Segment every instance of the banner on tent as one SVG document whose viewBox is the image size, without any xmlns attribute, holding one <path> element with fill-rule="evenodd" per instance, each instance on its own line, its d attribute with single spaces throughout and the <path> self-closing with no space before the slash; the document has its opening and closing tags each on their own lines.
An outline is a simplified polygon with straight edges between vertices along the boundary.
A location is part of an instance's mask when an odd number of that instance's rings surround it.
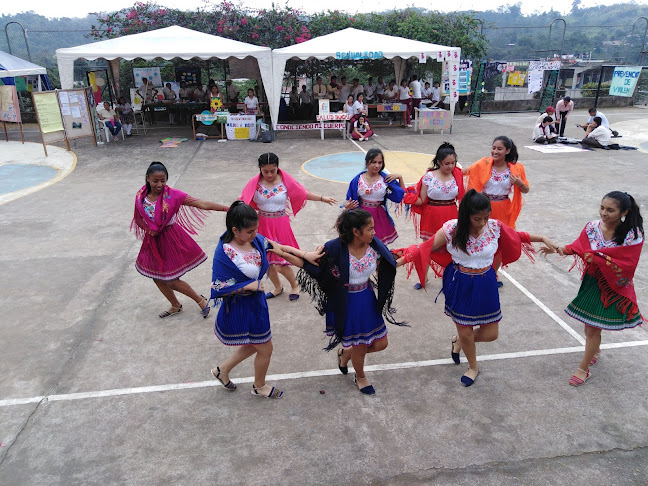
<svg viewBox="0 0 648 486">
<path fill-rule="evenodd" d="M 336 52 L 335 55 L 336 59 L 341 60 L 358 60 L 369 59 L 373 60 L 378 59 L 384 59 L 383 51 L 368 51 L 354 52 L 348 51 L 346 52 Z"/>
<path fill-rule="evenodd" d="M 17 94 L 16 87 L 11 85 L 0 86 L 0 121 L 16 123 L 21 123 L 21 119 Z"/>
<path fill-rule="evenodd" d="M 613 76 L 609 91 L 609 95 L 613 96 L 632 97 L 642 69 L 642 66 L 616 66 L 614 70 Z"/>
<path fill-rule="evenodd" d="M 318 121 L 322 121 L 343 120 L 349 120 L 354 116 L 348 113 L 325 113 L 327 114 L 322 114 L 316 115 L 317 122 Z"/>
<path fill-rule="evenodd" d="M 135 86 L 138 87 L 143 83 L 142 78 L 146 78 L 152 82 L 153 86 L 158 87 L 162 86 L 162 80 L 159 67 L 151 67 L 147 68 L 134 68 L 133 71 Z"/>
<path fill-rule="evenodd" d="M 294 124 L 277 124 L 275 127 L 276 130 L 281 131 L 292 131 L 311 130 L 330 129 L 334 129 L 345 130 L 345 123 L 343 122 L 339 123 L 335 122 L 324 122 L 322 123 Z"/>
</svg>

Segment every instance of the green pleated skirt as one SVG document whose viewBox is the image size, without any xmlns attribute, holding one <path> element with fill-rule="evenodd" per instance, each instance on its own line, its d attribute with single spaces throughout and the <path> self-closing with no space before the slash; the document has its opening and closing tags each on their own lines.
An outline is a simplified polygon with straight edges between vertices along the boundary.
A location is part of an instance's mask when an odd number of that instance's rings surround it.
<svg viewBox="0 0 648 486">
<path fill-rule="evenodd" d="M 601 298 L 601 292 L 597 280 L 589 274 L 585 274 L 577 296 L 567 307 L 565 313 L 589 326 L 607 330 L 619 330 L 636 327 L 642 323 L 642 318 L 639 312 L 631 318 L 625 313 L 620 312 L 615 304 L 604 307 Z"/>
</svg>

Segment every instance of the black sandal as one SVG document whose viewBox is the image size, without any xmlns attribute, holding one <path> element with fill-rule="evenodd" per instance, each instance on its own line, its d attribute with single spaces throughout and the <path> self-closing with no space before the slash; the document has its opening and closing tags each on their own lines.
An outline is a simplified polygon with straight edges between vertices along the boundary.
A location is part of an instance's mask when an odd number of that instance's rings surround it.
<svg viewBox="0 0 648 486">
<path fill-rule="evenodd" d="M 455 353 L 454 350 L 454 344 L 456 344 L 458 340 L 458 336 L 454 336 L 454 337 L 451 342 L 451 357 L 456 365 L 460 364 L 460 353 Z"/>
<path fill-rule="evenodd" d="M 348 365 L 346 366 L 342 366 L 341 363 L 341 359 L 343 355 L 344 351 L 344 348 L 341 348 L 338 352 L 337 356 L 338 358 L 338 367 L 342 374 L 346 375 L 348 372 Z"/>
<path fill-rule="evenodd" d="M 224 388 L 229 391 L 233 391 L 236 389 L 236 385 L 230 380 L 226 384 L 220 377 L 221 372 L 219 367 L 216 368 L 217 372 L 215 375 L 212 368 L 211 372 L 212 374 L 218 381 L 220 381 Z"/>
</svg>

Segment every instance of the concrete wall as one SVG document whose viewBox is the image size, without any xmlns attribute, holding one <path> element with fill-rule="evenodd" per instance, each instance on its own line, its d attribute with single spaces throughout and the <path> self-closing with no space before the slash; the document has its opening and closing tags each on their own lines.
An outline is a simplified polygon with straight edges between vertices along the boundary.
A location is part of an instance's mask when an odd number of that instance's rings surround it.
<svg viewBox="0 0 648 486">
<path fill-rule="evenodd" d="M 537 111 L 540 104 L 540 99 L 532 99 L 530 100 L 516 100 L 482 101 L 482 113 L 525 111 Z M 629 98 L 613 96 L 599 97 L 597 106 L 601 108 L 618 107 L 633 106 L 634 102 L 634 98 Z M 594 106 L 595 98 L 581 98 L 574 100 L 576 109 L 585 109 Z"/>
</svg>

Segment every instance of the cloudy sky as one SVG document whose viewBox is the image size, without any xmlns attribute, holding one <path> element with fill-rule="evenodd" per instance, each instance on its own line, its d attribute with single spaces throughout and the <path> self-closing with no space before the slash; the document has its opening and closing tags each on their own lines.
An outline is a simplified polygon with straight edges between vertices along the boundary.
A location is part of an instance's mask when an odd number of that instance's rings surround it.
<svg viewBox="0 0 648 486">
<path fill-rule="evenodd" d="M 442 11 L 459 10 L 493 10 L 504 4 L 514 4 L 518 1 L 486 0 L 459 0 L 440 2 L 432 2 L 428 0 L 411 0 L 407 2 L 397 2 L 393 0 L 355 0 L 351 3 L 347 0 L 327 0 L 323 2 L 288 2 L 292 6 L 300 6 L 307 11 L 321 11 L 323 6 L 332 10 L 344 10 L 351 13 L 387 10 L 395 7 L 402 8 L 409 6 L 429 8 Z M 5 0 L 0 8 L 0 14 L 13 14 L 30 10 L 48 17 L 83 17 L 90 12 L 97 12 L 101 7 L 104 11 L 108 5 L 112 11 L 133 5 L 136 0 L 113 0 L 94 2 L 75 0 L 67 0 L 61 3 L 50 0 L 30 0 L 25 3 L 14 1 Z M 553 9 L 562 13 L 569 12 L 572 2 L 568 0 L 519 0 L 522 5 L 522 12 L 526 14 Z M 204 6 L 208 3 L 204 0 L 160 0 L 156 2 L 164 6 L 189 10 Z M 272 0 L 244 0 L 242 4 L 250 8 L 272 8 Z M 583 6 L 594 6 L 620 3 L 619 0 L 588 0 L 582 2 Z M 648 0 L 635 0 L 639 4 L 648 4 Z M 279 0 L 275 2 L 278 7 L 284 4 L 284 0 Z"/>
</svg>

